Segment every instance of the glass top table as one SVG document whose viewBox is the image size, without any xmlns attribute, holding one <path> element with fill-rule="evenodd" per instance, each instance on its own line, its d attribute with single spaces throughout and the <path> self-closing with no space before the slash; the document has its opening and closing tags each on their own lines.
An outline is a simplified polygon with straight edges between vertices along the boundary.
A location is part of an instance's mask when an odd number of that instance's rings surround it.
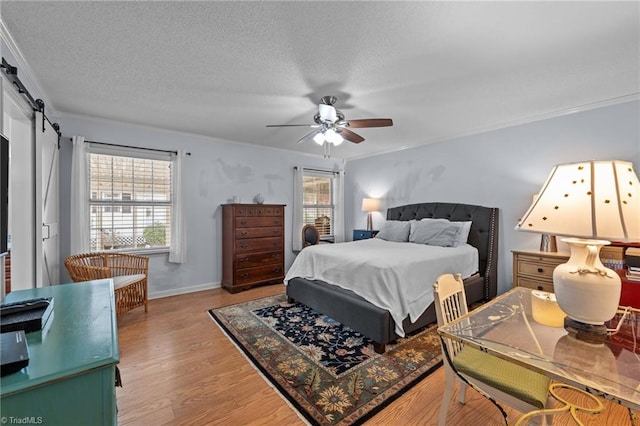
<svg viewBox="0 0 640 426">
<path fill-rule="evenodd" d="M 622 322 L 619 332 L 608 336 L 601 342 L 589 342 L 577 338 L 562 327 L 550 327 L 534 321 L 532 313 L 531 289 L 517 287 L 490 301 L 457 320 L 439 328 L 438 332 L 443 336 L 469 345 L 543 374 L 553 379 L 573 386 L 636 410 L 640 409 L 640 319 L 638 313 L 632 313 Z M 617 314 L 608 324 L 608 328 L 616 328 L 622 315 Z"/>
</svg>

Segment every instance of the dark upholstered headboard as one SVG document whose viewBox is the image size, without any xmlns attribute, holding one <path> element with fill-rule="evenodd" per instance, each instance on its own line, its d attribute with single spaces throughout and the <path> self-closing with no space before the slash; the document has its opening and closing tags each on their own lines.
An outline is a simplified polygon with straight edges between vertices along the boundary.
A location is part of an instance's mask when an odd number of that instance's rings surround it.
<svg viewBox="0 0 640 426">
<path fill-rule="evenodd" d="M 443 218 L 453 221 L 473 221 L 467 242 L 478 249 L 479 259 L 479 270 L 484 279 L 485 299 L 490 299 L 496 296 L 497 292 L 498 231 L 499 209 L 473 205 L 453 203 L 428 202 L 388 208 L 387 213 L 387 220 L 399 220 L 403 221 L 418 220 L 425 218 Z"/>
</svg>

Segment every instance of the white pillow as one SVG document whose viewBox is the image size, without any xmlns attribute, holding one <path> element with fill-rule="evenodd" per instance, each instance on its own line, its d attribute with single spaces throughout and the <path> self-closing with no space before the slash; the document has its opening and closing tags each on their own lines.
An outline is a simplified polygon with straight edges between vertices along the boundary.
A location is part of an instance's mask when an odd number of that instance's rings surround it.
<svg viewBox="0 0 640 426">
<path fill-rule="evenodd" d="M 459 233 L 460 227 L 445 219 L 435 219 L 437 220 L 421 221 L 417 221 L 411 224 L 411 228 L 409 237 L 409 241 L 414 243 L 445 247 L 454 247 Z"/>
<path fill-rule="evenodd" d="M 468 236 L 472 225 L 472 221 L 463 221 L 461 222 L 452 222 L 455 223 L 462 224 L 462 226 L 459 232 L 458 237 L 456 241 L 456 246 L 463 245 L 467 243 L 468 241 Z"/>
<path fill-rule="evenodd" d="M 472 221 L 455 221 L 453 222 L 443 218 L 439 219 L 428 218 L 424 218 L 419 222 L 427 222 L 425 223 L 434 222 L 447 223 L 452 225 L 453 227 L 457 228 L 457 233 L 450 246 L 455 247 L 466 244 L 468 240 L 468 237 L 472 223 Z"/>
<path fill-rule="evenodd" d="M 381 228 L 376 237 L 384 240 L 396 242 L 405 242 L 409 241 L 409 234 L 411 226 L 411 222 L 416 222 L 414 221 L 402 221 L 386 220 L 381 227 Z"/>
</svg>

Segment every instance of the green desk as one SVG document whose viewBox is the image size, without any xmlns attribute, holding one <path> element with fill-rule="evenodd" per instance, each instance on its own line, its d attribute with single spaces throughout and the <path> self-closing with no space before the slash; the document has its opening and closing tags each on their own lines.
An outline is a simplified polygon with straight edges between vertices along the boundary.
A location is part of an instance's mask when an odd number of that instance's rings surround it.
<svg viewBox="0 0 640 426">
<path fill-rule="evenodd" d="M 117 425 L 115 386 L 115 371 L 119 356 L 112 279 L 66 284 L 12 292 L 4 299 L 9 302 L 38 297 L 54 297 L 54 310 L 43 331 L 26 334 L 30 360 L 29 365 L 19 372 L 3 377 L 0 382 L 0 421 L 4 424 L 26 423 L 48 425 Z"/>
</svg>

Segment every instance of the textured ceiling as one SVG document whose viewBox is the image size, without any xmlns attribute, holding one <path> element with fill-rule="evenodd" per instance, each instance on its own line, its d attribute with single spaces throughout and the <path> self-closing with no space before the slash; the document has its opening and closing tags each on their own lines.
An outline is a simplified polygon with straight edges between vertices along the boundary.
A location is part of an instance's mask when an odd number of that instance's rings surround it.
<svg viewBox="0 0 640 426">
<path fill-rule="evenodd" d="M 321 96 L 338 95 L 337 107 L 349 118 L 389 117 L 395 121 L 391 128 L 356 129 L 367 140 L 359 145 L 345 143 L 333 149 L 332 157 L 353 158 L 424 144 L 609 103 L 637 98 L 640 91 L 640 2 L 276 2 L 187 2 L 125 1 L 121 2 L 5 1 L 0 2 L 5 37 L 12 38 L 49 103 L 47 108 L 57 116 L 82 115 L 134 123 L 228 140 L 322 155 L 321 146 L 295 143 L 310 130 L 303 128 L 265 128 L 267 124 L 311 123 Z"/>
</svg>

